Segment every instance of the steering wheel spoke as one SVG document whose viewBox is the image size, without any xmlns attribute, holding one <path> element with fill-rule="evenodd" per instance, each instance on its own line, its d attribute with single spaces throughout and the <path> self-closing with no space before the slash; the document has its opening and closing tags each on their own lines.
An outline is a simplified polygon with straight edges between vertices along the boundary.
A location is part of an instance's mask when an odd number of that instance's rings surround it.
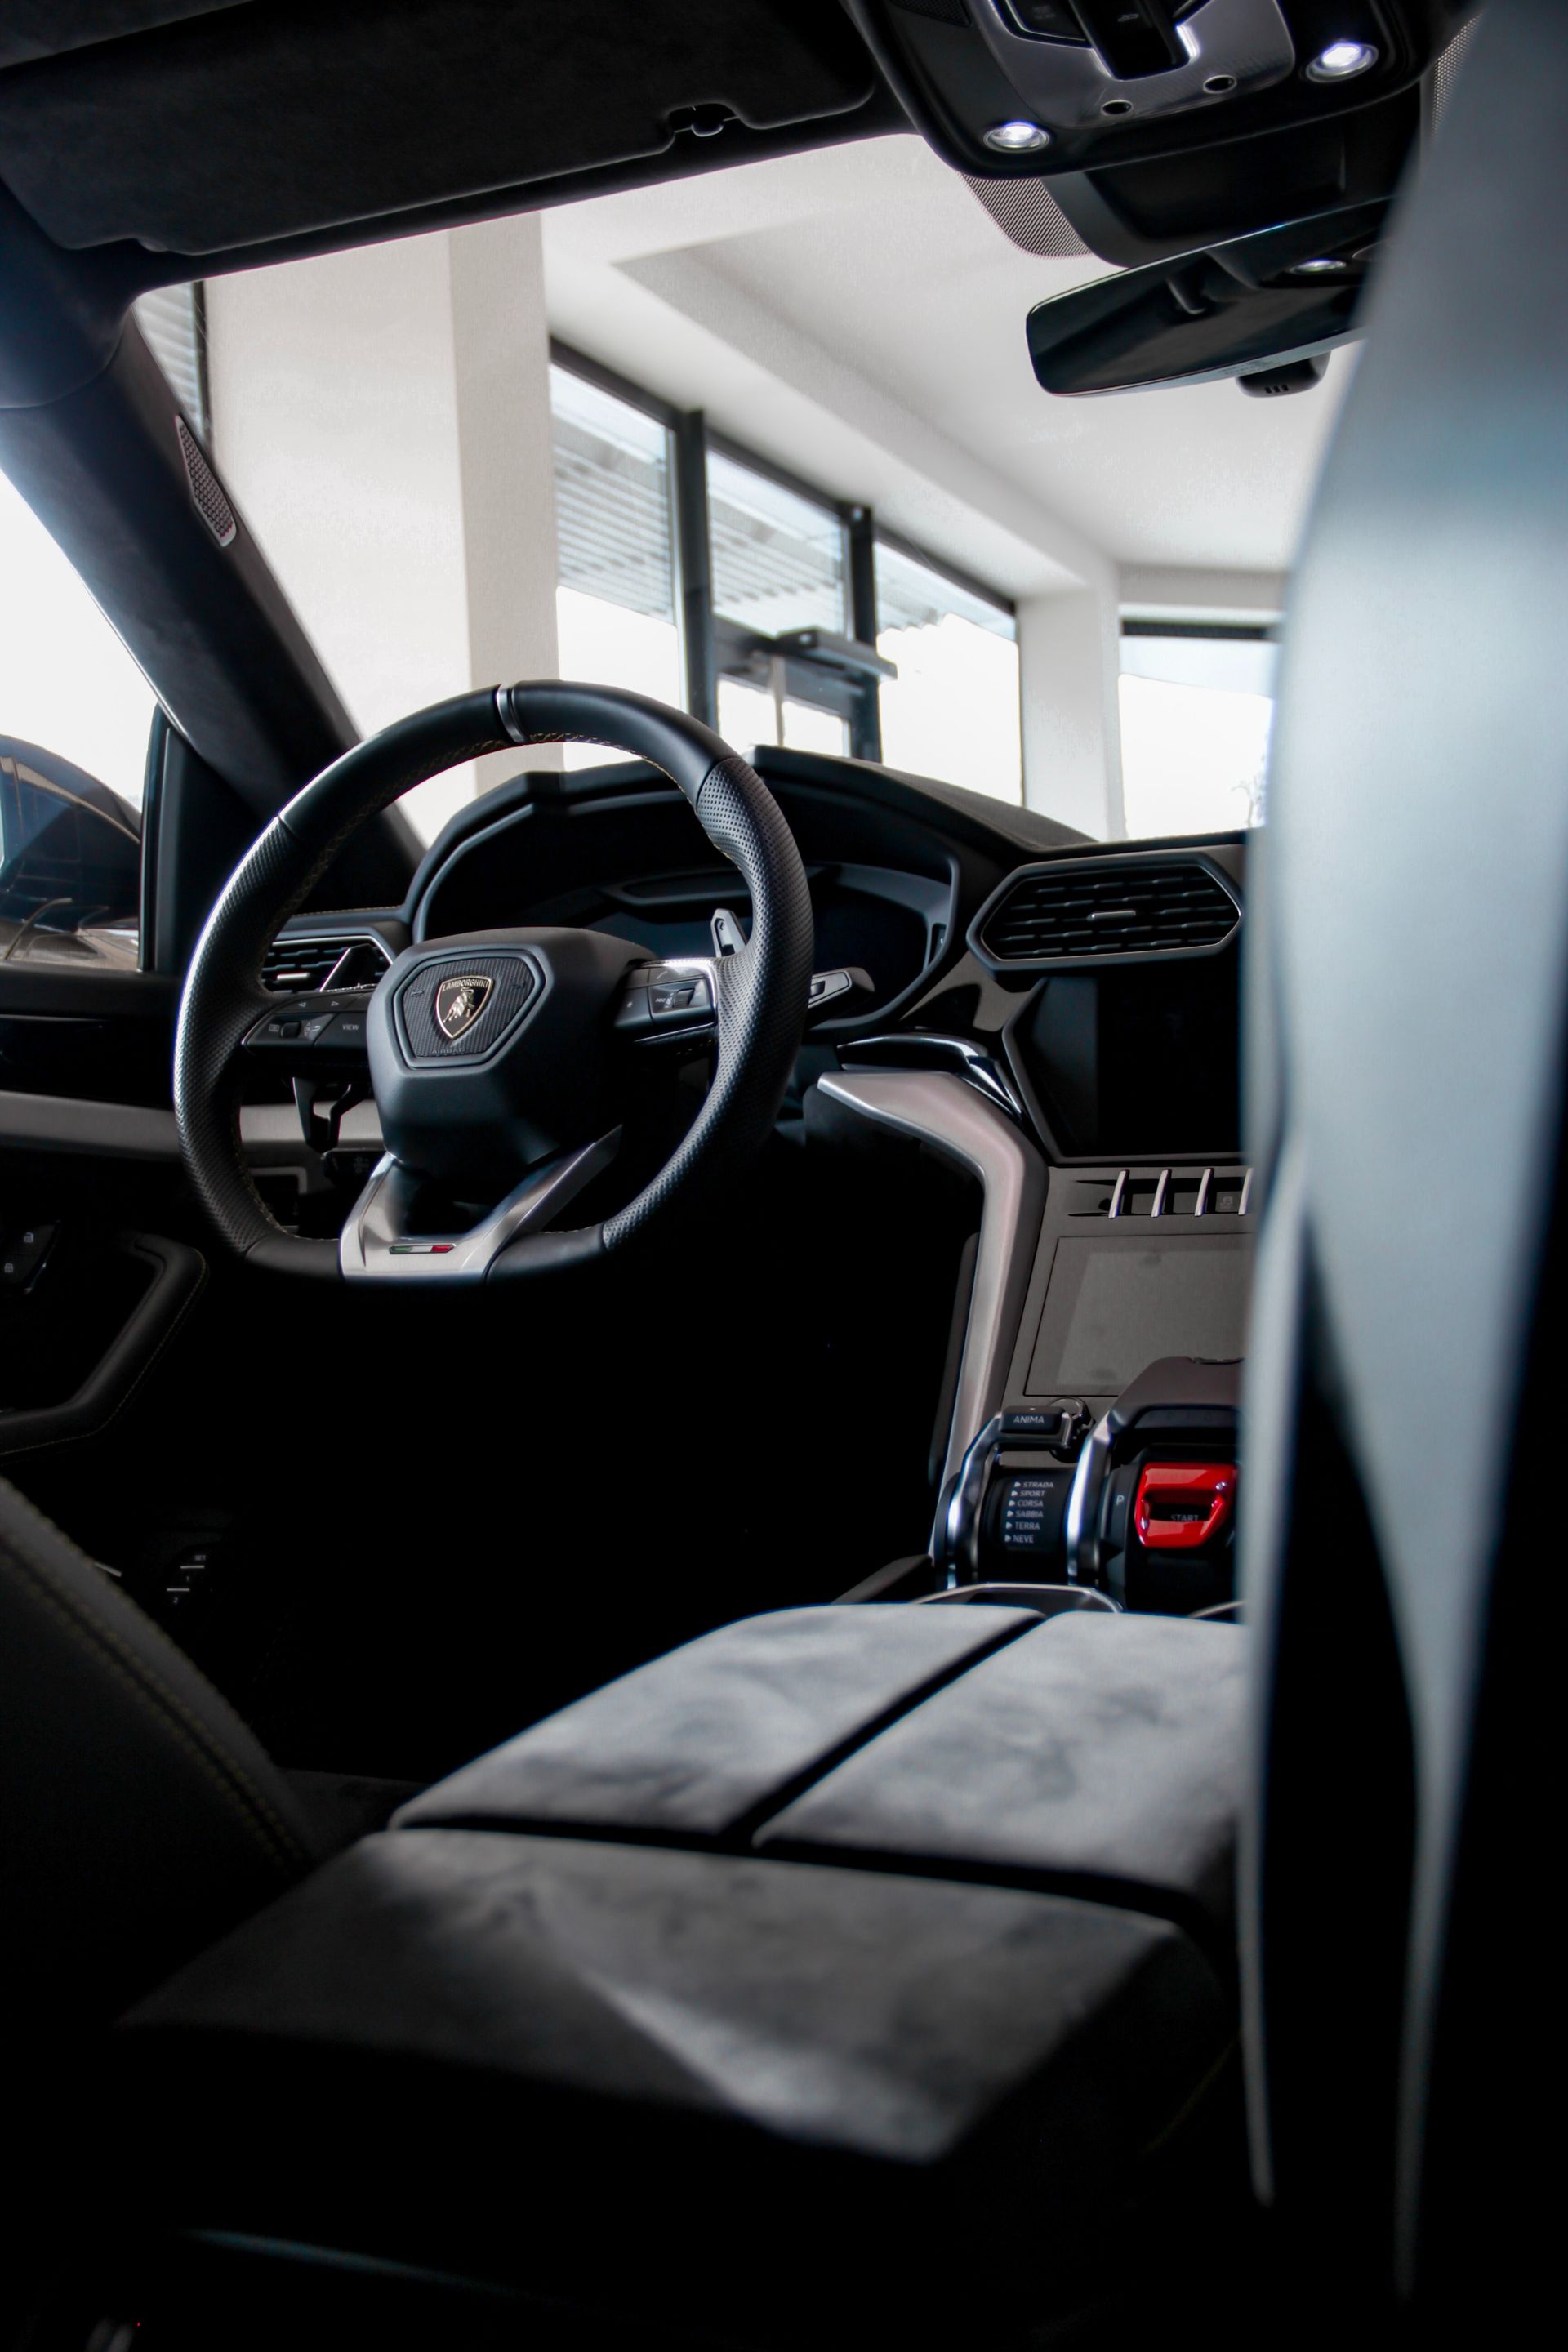
<svg viewBox="0 0 1568 2352">
<path fill-rule="evenodd" d="M 485 1281 L 497 1259 L 517 1241 L 550 1223 L 616 1157 L 622 1133 L 618 1129 L 588 1144 L 555 1155 L 529 1171 L 508 1195 L 469 1229 L 431 1235 L 418 1232 L 418 1200 L 426 1180 L 389 1152 L 379 1160 L 343 1226 L 340 1243 L 340 1266 L 348 1280 L 467 1283 Z"/>
</svg>

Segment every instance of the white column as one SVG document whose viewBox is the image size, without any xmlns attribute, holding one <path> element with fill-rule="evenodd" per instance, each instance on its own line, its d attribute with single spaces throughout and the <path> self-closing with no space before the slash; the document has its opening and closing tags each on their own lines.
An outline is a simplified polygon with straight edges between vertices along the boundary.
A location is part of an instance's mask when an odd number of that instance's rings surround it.
<svg viewBox="0 0 1568 2352">
<path fill-rule="evenodd" d="M 1026 804 L 1098 838 L 1121 838 L 1125 831 L 1121 782 L 1119 708 L 1120 615 L 1113 573 L 1105 582 L 1023 600 L 1017 606 L 1023 723 Z"/>
<path fill-rule="evenodd" d="M 556 601 L 558 572 L 542 244 L 538 215 L 521 215 L 462 228 L 450 234 L 451 296 L 470 681 L 484 686 L 559 675 Z M 477 761 L 479 790 L 516 772 L 523 756 L 514 751 Z M 560 746 L 543 746 L 525 754 L 530 766 L 560 767 Z"/>
<path fill-rule="evenodd" d="M 548 347 L 538 221 L 520 219 L 413 238 L 216 279 L 208 284 L 209 364 L 216 462 L 363 730 L 469 688 L 556 673 L 554 496 L 550 462 Z M 421 788 L 404 803 L 426 837 L 468 795 L 523 763 L 519 754 L 498 754 Z M 555 764 L 549 750 L 528 755 L 530 764 Z"/>
</svg>

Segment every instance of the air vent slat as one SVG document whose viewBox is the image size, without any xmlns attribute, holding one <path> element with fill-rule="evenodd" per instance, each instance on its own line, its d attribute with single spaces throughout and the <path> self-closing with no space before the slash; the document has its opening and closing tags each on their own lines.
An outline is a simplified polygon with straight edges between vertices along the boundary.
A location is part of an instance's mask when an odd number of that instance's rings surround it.
<svg viewBox="0 0 1568 2352">
<path fill-rule="evenodd" d="M 279 940 L 267 952 L 262 964 L 262 984 L 272 992 L 303 993 L 326 988 L 360 988 L 374 986 L 392 961 L 390 951 L 379 939 L 366 933 L 341 933 L 318 937 Z"/>
<path fill-rule="evenodd" d="M 1212 951 L 1228 942 L 1240 922 L 1238 904 L 1216 876 L 1201 861 L 1178 858 L 1154 866 L 1122 859 L 1085 869 L 1030 868 L 1019 874 L 984 919 L 977 939 L 983 951 L 998 962 L 1038 964 L 1081 959 Z"/>
</svg>

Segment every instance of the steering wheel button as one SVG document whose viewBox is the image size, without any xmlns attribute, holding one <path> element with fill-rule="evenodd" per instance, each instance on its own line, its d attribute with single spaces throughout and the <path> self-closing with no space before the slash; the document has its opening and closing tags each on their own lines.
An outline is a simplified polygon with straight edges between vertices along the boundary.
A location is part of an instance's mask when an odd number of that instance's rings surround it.
<svg viewBox="0 0 1568 2352">
<path fill-rule="evenodd" d="M 357 1013 L 331 1016 L 318 1041 L 323 1048 L 335 1049 L 342 1048 L 357 1053 L 364 1052 L 366 1045 L 366 1019 L 364 1013 Z"/>
</svg>

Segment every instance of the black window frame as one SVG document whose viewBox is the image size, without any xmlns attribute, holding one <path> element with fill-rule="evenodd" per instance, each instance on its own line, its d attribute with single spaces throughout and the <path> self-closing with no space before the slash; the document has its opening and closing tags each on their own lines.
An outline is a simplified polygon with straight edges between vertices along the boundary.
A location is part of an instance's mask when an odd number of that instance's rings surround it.
<svg viewBox="0 0 1568 2352">
<path fill-rule="evenodd" d="M 710 425 L 703 409 L 683 409 L 553 335 L 550 342 L 550 362 L 660 422 L 670 432 L 678 616 L 688 710 L 711 726 L 717 725 L 718 685 L 722 677 L 759 685 L 759 661 L 775 659 L 773 641 L 717 613 L 713 597 L 707 467 L 710 450 L 837 517 L 845 533 L 849 635 L 816 658 L 807 648 L 784 654 L 784 694 L 838 715 L 847 724 L 850 756 L 871 761 L 881 759 L 875 551 L 879 542 L 1017 621 L 1015 599 L 879 521 L 871 503 L 841 499 Z"/>
<path fill-rule="evenodd" d="M 1163 638 L 1194 641 L 1280 643 L 1280 625 L 1278 621 L 1250 623 L 1199 620 L 1164 621 L 1142 615 L 1121 615 L 1118 633 L 1121 637 Z"/>
</svg>

